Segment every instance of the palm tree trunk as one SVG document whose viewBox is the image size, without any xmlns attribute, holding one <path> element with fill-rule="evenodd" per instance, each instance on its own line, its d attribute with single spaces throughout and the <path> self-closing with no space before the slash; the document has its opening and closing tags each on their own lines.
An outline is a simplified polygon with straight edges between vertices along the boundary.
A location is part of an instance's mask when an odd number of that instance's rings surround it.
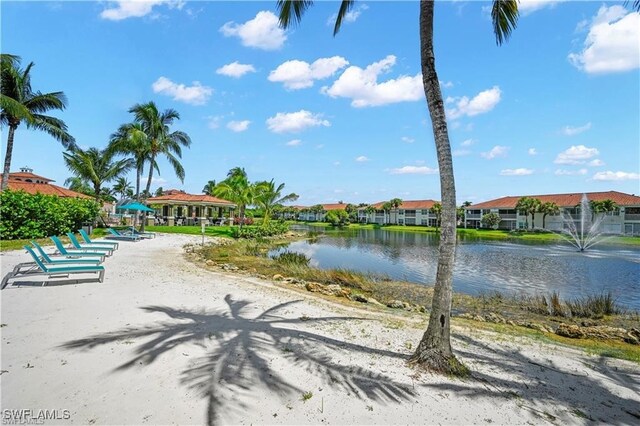
<svg viewBox="0 0 640 426">
<path fill-rule="evenodd" d="M 5 159 L 3 172 L 1 185 L 0 190 L 4 190 L 7 188 L 11 164 L 12 155 L 14 140 L 14 134 L 17 127 L 9 126 Z"/>
<path fill-rule="evenodd" d="M 153 165 L 155 162 L 155 155 L 153 155 L 150 160 L 150 168 L 147 182 L 146 187 L 146 193 L 149 194 L 150 194 L 150 188 L 152 180 L 153 174 Z"/>
<path fill-rule="evenodd" d="M 452 351 L 450 340 L 450 322 L 452 298 L 452 276 L 455 256 L 456 236 L 456 208 L 455 185 L 451 152 L 443 100 L 435 67 L 435 57 L 433 49 L 433 26 L 434 0 L 420 0 L 420 26 L 421 60 L 424 88 L 430 114 L 438 158 L 441 192 L 441 223 L 438 264 L 430 317 L 428 327 L 411 359 L 412 362 L 434 371 L 457 375 L 465 374 L 467 370 L 456 358 Z"/>
</svg>

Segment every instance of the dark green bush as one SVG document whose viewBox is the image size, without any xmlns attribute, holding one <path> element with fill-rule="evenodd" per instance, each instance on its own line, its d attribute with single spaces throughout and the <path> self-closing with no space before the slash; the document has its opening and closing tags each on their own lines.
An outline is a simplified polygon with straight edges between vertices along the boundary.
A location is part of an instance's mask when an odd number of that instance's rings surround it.
<svg viewBox="0 0 640 426">
<path fill-rule="evenodd" d="M 277 222 L 271 221 L 265 225 L 255 226 L 245 226 L 242 228 L 236 227 L 232 228 L 232 235 L 234 238 L 257 239 L 284 234 L 289 228 L 287 224 L 283 222 Z"/>
<path fill-rule="evenodd" d="M 51 195 L 29 194 L 23 191 L 15 191 L 7 190 L 0 193 L 0 239 L 6 240 L 38 238 L 61 234 L 81 228 L 83 222 L 92 221 L 97 217 L 100 208 L 94 200 L 75 198 L 63 198 Z"/>
</svg>

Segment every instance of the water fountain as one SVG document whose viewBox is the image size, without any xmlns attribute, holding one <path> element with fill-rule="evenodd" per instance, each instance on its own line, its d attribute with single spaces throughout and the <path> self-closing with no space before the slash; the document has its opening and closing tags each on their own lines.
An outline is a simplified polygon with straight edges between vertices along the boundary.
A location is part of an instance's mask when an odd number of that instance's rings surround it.
<svg viewBox="0 0 640 426">
<path fill-rule="evenodd" d="M 567 240 L 572 244 L 580 251 L 584 251 L 603 239 L 601 233 L 600 227 L 605 215 L 599 215 L 593 219 L 593 213 L 587 196 L 583 193 L 579 208 L 579 220 L 576 226 L 576 219 L 570 214 L 563 212 L 563 234 L 567 236 Z"/>
</svg>

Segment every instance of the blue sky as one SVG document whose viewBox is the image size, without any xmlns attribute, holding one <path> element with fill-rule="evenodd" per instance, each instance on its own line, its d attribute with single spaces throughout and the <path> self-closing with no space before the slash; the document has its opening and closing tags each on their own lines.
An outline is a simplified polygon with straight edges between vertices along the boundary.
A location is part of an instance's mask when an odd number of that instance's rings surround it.
<svg viewBox="0 0 640 426">
<path fill-rule="evenodd" d="M 190 134 L 193 146 L 182 154 L 187 176 L 182 184 L 165 161 L 160 161 L 161 173 L 152 185 L 199 193 L 208 179 L 222 180 L 231 167 L 245 167 L 251 180 L 274 179 L 300 195 L 297 205 L 331 202 L 376 202 L 396 197 L 408 199 L 440 199 L 436 156 L 420 74 L 417 2 L 358 2 L 337 37 L 333 38 L 331 20 L 340 3 L 320 1 L 308 12 L 301 25 L 284 32 L 278 28 L 274 2 L 153 1 L 149 2 L 1 2 L 2 52 L 20 55 L 24 64 L 33 60 L 32 85 L 43 92 L 63 90 L 69 99 L 69 109 L 53 114 L 63 119 L 81 147 L 105 147 L 110 134 L 133 117 L 127 111 L 133 104 L 155 101 L 161 109 L 175 108 L 182 116 L 173 128 Z M 615 190 L 640 194 L 640 15 L 620 2 L 521 1 L 521 19 L 509 43 L 498 48 L 492 33 L 488 2 L 437 2 L 435 14 L 436 63 L 446 104 L 459 204 L 466 200 L 477 202 L 506 195 Z M 21 129 L 16 133 L 12 171 L 26 165 L 61 184 L 70 175 L 63 163 L 61 145 L 45 134 Z M 7 131 L 2 128 L 3 158 Z"/>
</svg>

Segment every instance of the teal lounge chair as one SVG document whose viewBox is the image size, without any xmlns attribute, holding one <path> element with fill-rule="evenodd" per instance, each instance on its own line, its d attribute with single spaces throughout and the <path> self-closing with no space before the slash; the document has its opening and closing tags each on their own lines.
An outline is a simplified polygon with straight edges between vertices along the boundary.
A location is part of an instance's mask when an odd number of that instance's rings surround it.
<svg viewBox="0 0 640 426">
<path fill-rule="evenodd" d="M 116 249 L 120 248 L 119 247 L 119 243 L 114 241 L 107 241 L 103 240 L 97 241 L 92 241 L 89 236 L 84 229 L 82 229 L 78 230 L 78 231 L 85 242 L 86 244 L 107 245 L 111 245 Z"/>
<path fill-rule="evenodd" d="M 31 241 L 32 246 L 36 249 L 39 254 L 41 259 L 44 263 L 53 265 L 60 264 L 90 264 L 97 265 L 101 263 L 101 259 L 97 257 L 93 258 L 81 258 L 83 259 L 64 257 L 65 258 L 55 257 L 57 256 L 52 257 L 46 253 L 42 247 L 35 241 Z"/>
<path fill-rule="evenodd" d="M 63 244 L 58 237 L 54 236 L 49 237 L 54 243 L 57 249 L 60 254 L 69 257 L 99 257 L 103 262 L 105 257 L 106 253 L 104 252 L 73 249 L 66 249 Z"/>
<path fill-rule="evenodd" d="M 104 251 L 108 253 L 108 255 L 112 255 L 115 249 L 113 246 L 101 245 L 95 245 L 81 244 L 72 232 L 68 232 L 67 234 L 73 247 L 77 249 L 87 250 L 91 250 Z"/>
<path fill-rule="evenodd" d="M 25 264 L 18 265 L 12 272 L 4 277 L 0 285 L 0 289 L 4 289 L 11 279 L 34 275 L 47 275 L 49 279 L 56 277 L 64 276 L 68 277 L 71 275 L 81 273 L 98 273 L 98 282 L 103 282 L 105 270 L 103 266 L 99 265 L 77 265 L 73 266 L 67 265 L 58 265 L 54 266 L 43 263 L 30 246 L 23 246 L 31 255 L 36 264 L 25 270 L 19 267 L 20 265 L 24 266 Z"/>
<path fill-rule="evenodd" d="M 133 235 L 139 236 L 141 238 L 155 238 L 156 236 L 156 234 L 152 232 L 141 232 L 135 229 L 135 227 L 131 227 L 131 229 L 130 234 Z"/>
<path fill-rule="evenodd" d="M 106 237 L 106 238 L 119 240 L 126 241 L 133 241 L 135 242 L 140 240 L 141 238 L 140 237 L 136 235 L 120 233 L 120 232 L 112 228 L 108 228 L 107 230 L 111 235 Z"/>
</svg>

